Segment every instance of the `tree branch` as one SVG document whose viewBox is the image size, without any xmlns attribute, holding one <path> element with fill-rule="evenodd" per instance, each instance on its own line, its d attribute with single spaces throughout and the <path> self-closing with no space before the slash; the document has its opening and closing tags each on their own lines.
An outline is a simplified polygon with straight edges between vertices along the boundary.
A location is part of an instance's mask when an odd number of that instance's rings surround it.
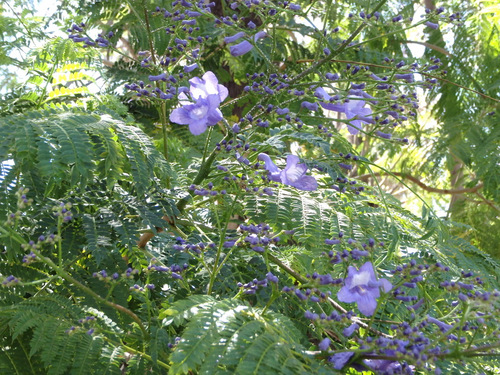
<svg viewBox="0 0 500 375">
<path fill-rule="evenodd" d="M 444 189 L 436 188 L 429 186 L 425 184 L 417 178 L 413 176 L 406 173 L 395 172 L 391 172 L 391 175 L 403 178 L 403 179 L 410 180 L 423 189 L 430 192 L 441 194 L 447 194 L 454 195 L 468 193 L 475 193 L 483 187 L 483 183 L 480 183 L 474 187 L 470 188 L 456 189 Z M 375 173 L 373 174 L 367 174 L 359 176 L 358 175 L 358 179 L 365 181 L 369 178 L 375 176 L 380 176 L 382 173 Z"/>
</svg>

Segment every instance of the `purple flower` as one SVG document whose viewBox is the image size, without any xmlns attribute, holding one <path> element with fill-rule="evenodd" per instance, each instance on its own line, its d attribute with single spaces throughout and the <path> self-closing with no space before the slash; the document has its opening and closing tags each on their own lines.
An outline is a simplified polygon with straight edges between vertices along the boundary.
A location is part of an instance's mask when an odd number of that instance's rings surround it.
<svg viewBox="0 0 500 375">
<path fill-rule="evenodd" d="M 364 100 L 358 100 L 359 97 L 353 96 L 348 99 L 354 99 L 346 103 L 345 107 L 345 111 L 346 117 L 350 122 L 353 126 L 347 125 L 349 132 L 354 135 L 358 134 L 360 129 L 362 129 L 363 123 L 372 122 L 374 121 L 368 116 L 371 115 L 372 111 L 370 108 L 364 108 L 365 104 Z"/>
<path fill-rule="evenodd" d="M 311 111 L 316 111 L 318 110 L 318 106 L 317 103 L 313 103 L 306 101 L 305 101 L 301 103 L 301 107 L 303 107 Z"/>
<path fill-rule="evenodd" d="M 235 57 L 243 55 L 247 53 L 252 50 L 253 46 L 250 42 L 245 40 L 237 44 L 230 47 L 230 54 Z M 232 42 L 244 36 L 244 32 L 240 32 L 230 37 L 225 38 L 226 43 Z M 263 31 L 258 31 L 253 37 L 253 41 L 255 42 L 260 39 L 268 35 Z"/>
<path fill-rule="evenodd" d="M 179 94 L 180 103 L 184 106 L 174 109 L 170 115 L 170 121 L 184 125 L 189 125 L 189 129 L 192 134 L 197 135 L 201 134 L 206 131 L 208 126 L 213 126 L 223 118 L 222 114 L 219 108 L 220 103 L 228 96 L 228 90 L 223 86 L 219 84 L 217 78 L 212 72 L 209 71 L 204 74 L 202 78 L 195 77 L 189 80 L 190 84 L 190 94 L 191 100 L 183 93 Z"/>
<path fill-rule="evenodd" d="M 424 23 L 426 24 L 425 25 L 430 28 L 434 29 L 438 29 L 439 27 L 440 26 L 436 23 L 433 23 L 429 21 L 428 21 Z"/>
<path fill-rule="evenodd" d="M 434 324 L 439 327 L 439 328 L 442 332 L 446 332 L 452 329 L 453 327 L 453 326 L 440 321 L 441 320 L 439 320 L 428 315 L 427 317 L 427 321 L 430 323 Z"/>
<path fill-rule="evenodd" d="M 388 280 L 384 279 L 377 280 L 375 274 L 373 266 L 371 262 L 366 262 L 358 271 L 355 267 L 351 266 L 348 269 L 348 276 L 344 281 L 344 285 L 338 293 L 337 296 L 340 301 L 347 303 L 352 303 L 356 302 L 361 313 L 367 316 L 371 316 L 375 311 L 377 304 L 377 300 L 380 296 L 380 287 L 382 287 L 386 293 L 392 289 L 392 285 Z"/>
<path fill-rule="evenodd" d="M 287 155 L 287 164 L 284 170 L 282 170 L 273 163 L 268 155 L 264 153 L 260 153 L 258 159 L 265 162 L 265 168 L 268 172 L 268 176 L 271 181 L 280 182 L 286 185 L 292 186 L 300 190 L 312 191 L 317 189 L 317 182 L 314 177 L 306 175 L 307 167 L 303 164 L 299 164 L 299 158 L 294 155 Z"/>
<path fill-rule="evenodd" d="M 355 331 L 359 329 L 359 325 L 355 323 L 353 323 L 348 327 L 343 330 L 343 335 L 347 337 L 350 337 Z"/>
<path fill-rule="evenodd" d="M 329 338 L 325 338 L 318 344 L 318 348 L 322 351 L 327 351 L 330 345 L 331 341 Z"/>
<path fill-rule="evenodd" d="M 184 71 L 187 73 L 189 73 L 195 69 L 198 68 L 198 64 L 196 63 L 192 63 L 194 64 L 184 66 Z"/>
<path fill-rule="evenodd" d="M 161 80 L 165 81 L 167 80 L 167 76 L 166 73 L 162 73 L 162 74 L 156 76 L 152 75 L 148 76 L 149 81 L 155 82 L 153 81 L 159 81 Z"/>
<path fill-rule="evenodd" d="M 361 96 L 355 95 L 347 97 L 348 101 L 341 104 L 331 103 L 332 97 L 322 88 L 317 88 L 314 95 L 324 100 L 324 102 L 319 103 L 324 109 L 345 113 L 346 117 L 350 122 L 351 125 L 347 125 L 349 132 L 354 135 L 358 134 L 360 129 L 362 129 L 363 123 L 373 123 L 373 119 L 371 118 L 372 110 L 369 108 L 365 108 L 365 102 Z M 360 92 L 365 93 L 361 90 L 356 90 Z"/>
<path fill-rule="evenodd" d="M 334 81 L 339 79 L 339 77 L 337 73 L 326 73 L 325 76 L 327 79 Z"/>
<path fill-rule="evenodd" d="M 353 352 L 341 352 L 335 354 L 328 358 L 328 361 L 332 363 L 333 363 L 334 370 L 335 369 L 339 370 L 343 368 L 355 353 Z"/>
<path fill-rule="evenodd" d="M 226 37 L 224 39 L 225 43 L 230 43 L 234 42 L 239 39 L 245 36 L 245 33 L 243 32 L 238 32 L 232 36 Z"/>
<path fill-rule="evenodd" d="M 410 83 L 414 82 L 414 78 L 413 73 L 404 73 L 402 74 L 396 74 L 394 75 L 395 79 L 400 79 L 404 80 L 408 83 Z"/>
<path fill-rule="evenodd" d="M 379 137 L 387 139 L 391 139 L 392 138 L 392 134 L 380 132 L 381 131 L 377 131 L 376 133 Z"/>
<path fill-rule="evenodd" d="M 244 41 L 232 46 L 230 46 L 230 54 L 235 57 L 243 55 L 247 53 L 251 50 L 253 49 L 253 45 L 248 41 Z"/>
<path fill-rule="evenodd" d="M 400 371 L 402 370 L 400 362 L 390 360 L 374 359 L 365 359 L 363 362 L 372 370 L 376 373 L 382 373 L 386 374 L 391 373 L 401 373 Z"/>
</svg>

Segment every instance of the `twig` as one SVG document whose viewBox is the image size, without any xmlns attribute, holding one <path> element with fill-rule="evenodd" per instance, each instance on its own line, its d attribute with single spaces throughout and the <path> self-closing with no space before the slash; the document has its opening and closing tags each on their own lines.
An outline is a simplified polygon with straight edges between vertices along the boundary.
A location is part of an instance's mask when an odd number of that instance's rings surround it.
<svg viewBox="0 0 500 375">
<path fill-rule="evenodd" d="M 441 189 L 432 187 L 425 184 L 415 177 L 406 173 L 395 172 L 391 172 L 392 175 L 404 178 L 413 182 L 423 189 L 430 192 L 442 194 L 447 194 L 454 195 L 468 193 L 475 193 L 483 187 L 483 183 L 480 183 L 474 187 L 470 188 L 454 189 Z M 369 178 L 374 176 L 371 174 L 366 174 L 364 175 L 358 176 L 358 179 L 365 181 Z M 374 173 L 375 176 L 380 176 L 382 173 Z"/>
</svg>

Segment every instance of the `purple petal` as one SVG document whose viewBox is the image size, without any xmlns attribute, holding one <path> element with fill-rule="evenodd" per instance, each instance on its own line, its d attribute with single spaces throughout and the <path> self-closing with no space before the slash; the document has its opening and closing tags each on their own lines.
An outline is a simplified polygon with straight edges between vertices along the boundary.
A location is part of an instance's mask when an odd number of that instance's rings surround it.
<svg viewBox="0 0 500 375">
<path fill-rule="evenodd" d="M 362 122 L 359 120 L 355 120 L 350 123 L 354 126 L 352 126 L 348 124 L 347 125 L 348 130 L 350 134 L 355 135 L 357 135 L 362 127 L 363 129 Z"/>
<path fill-rule="evenodd" d="M 272 161 L 268 155 L 264 153 L 260 153 L 258 157 L 258 159 L 265 162 L 265 168 L 269 173 L 269 178 L 273 181 L 277 182 L 281 182 L 281 176 L 280 178 L 281 169 L 278 168 Z"/>
<path fill-rule="evenodd" d="M 339 301 L 347 303 L 353 303 L 357 301 L 357 294 L 350 291 L 349 287 L 346 285 L 344 285 L 337 294 L 337 297 Z"/>
<path fill-rule="evenodd" d="M 254 42 L 267 36 L 267 33 L 263 31 L 260 31 L 256 33 L 253 37 Z"/>
<path fill-rule="evenodd" d="M 301 107 L 305 108 L 311 111 L 317 111 L 318 109 L 318 105 L 317 103 L 313 103 L 306 101 L 305 101 L 301 103 Z"/>
<path fill-rule="evenodd" d="M 346 109 L 344 104 L 326 103 L 320 102 L 320 105 L 325 109 L 333 111 L 345 113 Z"/>
<path fill-rule="evenodd" d="M 247 41 L 244 41 L 232 46 L 230 46 L 230 54 L 235 57 L 243 55 L 249 52 L 253 47 L 251 43 Z"/>
<path fill-rule="evenodd" d="M 190 65 L 184 66 L 184 70 L 187 74 L 188 73 L 196 69 L 197 67 L 198 69 L 198 65 L 199 64 L 195 63 Z"/>
<path fill-rule="evenodd" d="M 348 362 L 355 353 L 353 352 L 340 352 L 342 353 L 337 353 L 330 357 L 329 357 L 328 361 L 333 363 L 333 367 L 338 370 L 342 369 Z"/>
<path fill-rule="evenodd" d="M 193 121 L 189 123 L 189 128 L 190 132 L 194 135 L 199 135 L 205 132 L 207 128 L 207 123 L 202 118 L 201 120 Z"/>
<path fill-rule="evenodd" d="M 317 97 L 326 101 L 330 100 L 331 96 L 323 89 L 324 88 L 318 87 L 315 91 L 314 95 Z"/>
<path fill-rule="evenodd" d="M 270 172 L 273 173 L 278 173 L 281 171 L 280 170 L 272 161 L 268 155 L 264 153 L 260 153 L 258 156 L 258 159 L 265 162 L 265 169 Z"/>
<path fill-rule="evenodd" d="M 329 338 L 325 338 L 318 344 L 318 348 L 322 351 L 327 351 L 330 345 L 331 341 Z"/>
<path fill-rule="evenodd" d="M 347 337 L 350 337 L 355 331 L 359 329 L 359 325 L 355 323 L 353 323 L 348 327 L 343 330 L 343 335 Z"/>
<path fill-rule="evenodd" d="M 245 36 L 245 33 L 243 32 L 239 32 L 231 36 L 229 36 L 224 38 L 225 43 L 232 43 L 241 38 Z"/>
<path fill-rule="evenodd" d="M 307 168 L 304 164 L 298 164 L 300 160 L 297 156 L 293 155 L 287 155 L 287 164 L 285 169 L 281 173 L 281 179 L 284 184 L 290 184 L 298 181 L 301 177 L 305 175 Z"/>
<path fill-rule="evenodd" d="M 190 123 L 192 119 L 191 118 L 188 111 L 183 107 L 179 108 L 177 108 L 172 111 L 170 115 L 170 121 L 178 124 L 182 124 L 185 125 Z"/>
<path fill-rule="evenodd" d="M 309 191 L 313 191 L 317 190 L 318 186 L 317 182 L 315 178 L 311 176 L 304 176 L 292 184 L 291 182 L 289 185 L 294 187 L 300 190 Z"/>
<path fill-rule="evenodd" d="M 195 99 L 201 98 L 205 98 L 209 95 L 216 94 L 220 97 L 220 101 L 222 101 L 226 98 L 228 93 L 227 89 L 223 86 L 218 84 L 217 78 L 213 72 L 209 71 L 204 74 L 202 78 L 196 77 L 189 80 L 191 86 L 190 89 L 191 96 Z"/>
<path fill-rule="evenodd" d="M 393 286 L 389 281 L 384 278 L 385 279 L 379 279 L 379 281 L 382 285 L 383 288 L 386 293 L 390 291 L 393 287 Z"/>
<path fill-rule="evenodd" d="M 216 109 L 211 109 L 207 114 L 207 119 L 206 117 L 207 123 L 207 125 L 210 126 L 216 125 L 217 123 L 223 119 L 223 116 L 221 112 L 218 108 L 214 108 Z"/>
<path fill-rule="evenodd" d="M 370 276 L 370 280 L 376 281 L 376 279 L 373 264 L 370 262 L 366 262 L 359 268 L 359 272 L 368 272 Z"/>
<path fill-rule="evenodd" d="M 368 292 L 364 294 L 357 294 L 357 304 L 358 308 L 362 314 L 366 316 L 370 316 L 374 313 L 377 306 L 377 302 L 375 297 L 369 292 Z"/>
</svg>

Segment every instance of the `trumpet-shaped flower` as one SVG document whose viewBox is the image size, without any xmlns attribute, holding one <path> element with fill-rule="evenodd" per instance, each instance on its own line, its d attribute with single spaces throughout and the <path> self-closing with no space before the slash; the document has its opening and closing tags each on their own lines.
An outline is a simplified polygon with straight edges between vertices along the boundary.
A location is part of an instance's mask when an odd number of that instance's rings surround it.
<svg viewBox="0 0 500 375">
<path fill-rule="evenodd" d="M 292 186 L 300 190 L 312 191 L 317 189 L 317 182 L 314 177 L 306 175 L 307 167 L 303 164 L 299 164 L 299 158 L 294 155 L 287 155 L 287 164 L 284 170 L 282 170 L 275 165 L 267 154 L 263 153 L 260 153 L 258 159 L 265 162 L 265 168 L 268 172 L 268 176 L 271 181 L 280 182 L 286 185 Z"/>
<path fill-rule="evenodd" d="M 372 123 L 374 122 L 370 115 L 372 114 L 372 110 L 369 108 L 365 108 L 365 102 L 361 96 L 355 95 L 350 95 L 347 101 L 340 104 L 332 102 L 333 98 L 322 88 L 317 88 L 315 92 L 315 96 L 325 101 L 319 103 L 324 109 L 345 113 L 346 117 L 351 122 L 347 126 L 350 133 L 354 135 L 358 134 L 360 129 L 362 129 L 364 123 Z M 361 90 L 352 90 L 355 91 L 363 91 Z M 365 96 L 370 97 L 367 94 Z"/>
<path fill-rule="evenodd" d="M 247 53 L 253 49 L 253 45 L 249 41 L 245 40 L 235 45 L 230 46 L 230 54 L 235 57 L 243 55 Z M 225 38 L 225 43 L 230 43 L 234 42 L 244 36 L 246 35 L 243 32 L 239 32 L 234 35 Z M 268 35 L 263 31 L 259 31 L 252 37 L 254 42 Z"/>
<path fill-rule="evenodd" d="M 392 285 L 387 279 L 381 279 L 377 280 L 375 274 L 373 266 L 371 262 L 366 262 L 358 271 L 355 267 L 351 266 L 348 269 L 348 276 L 344 281 L 344 285 L 338 293 L 337 296 L 340 301 L 347 303 L 352 303 L 356 302 L 361 313 L 367 316 L 371 316 L 375 311 L 377 304 L 377 300 L 380 296 L 380 288 L 382 287 L 386 293 L 392 289 Z"/>
<path fill-rule="evenodd" d="M 184 125 L 188 125 L 191 133 L 195 135 L 199 135 L 206 131 L 208 126 L 213 126 L 223 118 L 222 114 L 219 108 L 220 103 L 228 96 L 228 89 L 219 84 L 215 75 L 209 71 L 204 74 L 202 78 L 196 77 L 189 80 L 190 84 L 189 97 L 185 93 L 181 93 L 179 97 L 182 107 L 173 110 L 170 116 L 170 121 Z"/>
</svg>

